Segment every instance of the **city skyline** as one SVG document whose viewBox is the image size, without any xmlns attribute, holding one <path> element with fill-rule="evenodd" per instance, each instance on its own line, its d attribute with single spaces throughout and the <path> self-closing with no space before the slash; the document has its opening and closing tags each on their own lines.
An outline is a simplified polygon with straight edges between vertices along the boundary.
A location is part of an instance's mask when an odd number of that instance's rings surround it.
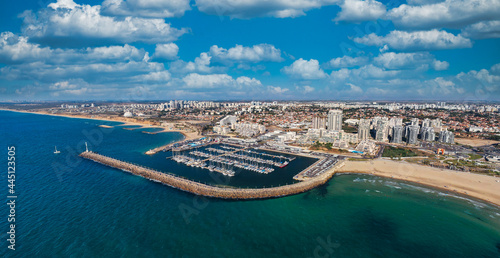
<svg viewBox="0 0 500 258">
<path fill-rule="evenodd" d="M 81 100 L 110 100 L 123 101 L 170 99 L 213 100 L 355 100 L 418 101 L 500 101 L 500 95 L 500 34 L 495 30 L 499 25 L 500 2 L 483 0 L 471 1 L 398 1 L 352 0 L 338 1 L 322 0 L 312 1 L 302 0 L 292 4 L 281 1 L 233 1 L 183 0 L 159 4 L 155 1 L 107 0 L 101 2 L 64 0 L 54 1 L 37 1 L 33 0 L 20 3 L 2 2 L 0 29 L 0 101 Z"/>
</svg>

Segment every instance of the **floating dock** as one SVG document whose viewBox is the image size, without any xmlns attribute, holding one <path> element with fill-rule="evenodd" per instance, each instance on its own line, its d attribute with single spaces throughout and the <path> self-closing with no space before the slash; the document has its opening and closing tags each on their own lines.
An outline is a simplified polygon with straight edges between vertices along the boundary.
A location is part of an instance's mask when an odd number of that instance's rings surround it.
<svg viewBox="0 0 500 258">
<path fill-rule="evenodd" d="M 167 158 L 183 164 L 213 171 L 221 173 L 227 176 L 235 176 L 235 168 L 239 168 L 264 174 L 270 173 L 276 170 L 272 166 L 283 168 L 296 158 L 293 158 L 273 155 L 249 150 L 245 147 L 241 148 L 237 148 L 229 146 L 220 145 L 219 148 L 208 147 L 201 151 L 197 150 L 190 151 L 186 153 L 177 154 L 177 151 L 172 150 L 173 156 Z M 279 163 L 273 159 L 280 159 Z M 284 159 L 286 160 L 283 162 L 280 160 Z M 272 159 L 265 159 L 265 157 L 270 158 Z"/>
<path fill-rule="evenodd" d="M 252 189 L 230 188 L 225 188 L 213 186 L 196 182 L 171 174 L 165 173 L 119 160 L 89 151 L 80 154 L 81 157 L 112 167 L 123 170 L 150 180 L 157 182 L 188 192 L 198 195 L 217 198 L 228 199 L 259 199 L 272 198 L 292 195 L 308 191 L 327 182 L 333 176 L 335 172 L 333 168 L 307 180 L 299 182 L 294 184 L 276 187 Z"/>
</svg>

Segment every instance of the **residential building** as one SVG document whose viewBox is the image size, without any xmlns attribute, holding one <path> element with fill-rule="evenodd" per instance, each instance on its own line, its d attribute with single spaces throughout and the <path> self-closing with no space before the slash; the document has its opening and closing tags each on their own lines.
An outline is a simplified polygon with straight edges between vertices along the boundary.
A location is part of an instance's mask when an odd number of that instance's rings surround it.
<svg viewBox="0 0 500 258">
<path fill-rule="evenodd" d="M 411 125 L 409 126 L 408 127 L 408 135 L 406 138 L 407 143 L 410 144 L 417 144 L 418 140 L 419 128 L 419 126 L 415 125 Z"/>
<path fill-rule="evenodd" d="M 454 142 L 454 136 L 453 132 L 445 130 L 440 132 L 438 137 L 438 141 L 444 143 L 453 144 Z"/>
<path fill-rule="evenodd" d="M 393 131 L 391 141 L 393 143 L 400 143 L 402 142 L 403 132 L 403 127 L 400 125 L 395 125 L 397 126 L 393 127 Z"/>
<path fill-rule="evenodd" d="M 360 119 L 358 129 L 358 139 L 361 141 L 370 139 L 370 120 L 368 119 Z"/>
<path fill-rule="evenodd" d="M 388 141 L 388 121 L 386 120 L 379 120 L 377 124 L 376 131 L 376 141 L 385 142 L 383 141 Z"/>
<path fill-rule="evenodd" d="M 312 119 L 312 129 L 326 129 L 326 117 L 318 116 L 314 116 Z"/>
<path fill-rule="evenodd" d="M 342 114 L 342 110 L 330 110 L 328 114 L 327 129 L 330 130 L 338 131 L 342 130 L 342 119 L 343 115 Z"/>
<path fill-rule="evenodd" d="M 421 139 L 425 141 L 434 141 L 435 139 L 435 135 L 434 128 L 432 127 L 422 127 Z"/>
</svg>

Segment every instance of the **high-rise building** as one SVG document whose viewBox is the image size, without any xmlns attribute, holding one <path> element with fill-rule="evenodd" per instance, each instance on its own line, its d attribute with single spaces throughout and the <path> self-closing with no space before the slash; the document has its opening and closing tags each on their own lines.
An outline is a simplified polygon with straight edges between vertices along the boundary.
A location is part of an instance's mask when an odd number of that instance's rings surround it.
<svg viewBox="0 0 500 258">
<path fill-rule="evenodd" d="M 399 125 L 402 125 L 402 118 L 393 117 L 389 119 L 389 126 L 392 127 Z"/>
<path fill-rule="evenodd" d="M 436 119 L 431 120 L 431 122 L 430 126 L 433 127 L 440 127 L 442 126 L 442 122 L 440 118 L 436 118 Z"/>
<path fill-rule="evenodd" d="M 327 129 L 329 130 L 333 130 L 338 131 L 342 130 L 342 110 L 330 110 L 328 114 L 328 120 Z"/>
<path fill-rule="evenodd" d="M 417 144 L 418 141 L 419 127 L 418 125 L 411 125 L 409 126 L 408 127 L 408 135 L 406 139 L 408 144 Z"/>
<path fill-rule="evenodd" d="M 418 126 L 419 124 L 419 119 L 417 118 L 412 118 L 411 121 L 411 125 L 414 126 Z"/>
<path fill-rule="evenodd" d="M 431 120 L 431 125 L 429 126 L 433 127 L 435 132 L 440 132 L 442 127 L 442 120 L 440 118 L 436 118 L 436 119 Z"/>
<path fill-rule="evenodd" d="M 431 125 L 431 120 L 427 118 L 425 118 L 422 122 L 422 128 L 426 127 L 430 127 Z"/>
<path fill-rule="evenodd" d="M 432 127 L 422 127 L 421 139 L 425 141 L 434 141 L 435 139 L 435 135 L 434 128 Z"/>
<path fill-rule="evenodd" d="M 393 143 L 401 143 L 402 141 L 403 131 L 403 127 L 400 125 L 395 125 L 397 126 L 393 127 L 393 131 L 391 141 Z"/>
<path fill-rule="evenodd" d="M 445 130 L 446 131 L 441 131 L 439 134 L 438 141 L 444 143 L 453 144 L 454 142 L 454 136 L 453 132 Z"/>
<path fill-rule="evenodd" d="M 358 127 L 358 139 L 361 141 L 370 139 L 370 120 L 368 119 L 360 119 Z"/>
<path fill-rule="evenodd" d="M 378 141 L 387 141 L 388 139 L 388 121 L 386 120 L 379 120 L 377 124 L 376 131 L 376 135 L 375 139 Z"/>
<path fill-rule="evenodd" d="M 395 126 L 399 126 L 398 125 L 402 126 L 403 124 L 403 118 L 395 118 Z"/>
<path fill-rule="evenodd" d="M 326 117 L 318 116 L 314 116 L 312 120 L 312 129 L 325 129 L 326 127 Z"/>
</svg>

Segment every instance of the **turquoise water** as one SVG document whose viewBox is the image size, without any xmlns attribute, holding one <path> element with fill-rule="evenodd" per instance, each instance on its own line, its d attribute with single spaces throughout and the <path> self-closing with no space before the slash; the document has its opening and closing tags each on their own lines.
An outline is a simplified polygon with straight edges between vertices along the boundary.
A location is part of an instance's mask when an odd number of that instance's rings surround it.
<svg viewBox="0 0 500 258">
<path fill-rule="evenodd" d="M 111 156 L 181 174 L 202 174 L 203 171 L 180 171 L 187 167 L 170 165 L 163 155 L 148 157 L 142 155 L 146 150 L 183 138 L 177 133 L 144 134 L 139 130 L 107 129 L 98 127 L 101 121 L 75 119 L 0 111 L 0 137 L 4 158 L 0 158 L 0 166 L 6 168 L 7 146 L 16 145 L 17 170 L 16 251 L 7 250 L 6 234 L 1 235 L 0 257 L 262 257 L 500 257 L 500 208 L 487 204 L 430 188 L 395 180 L 365 175 L 337 175 L 326 185 L 303 194 L 276 199 L 253 201 L 230 201 L 202 198 L 77 157 L 78 152 L 84 150 L 84 141 L 88 141 L 92 149 Z M 0 210 L 0 232 L 7 232 L 7 207 L 3 204 Z M 7 196 L 6 172 L 0 176 L 4 183 L 2 195 Z M 55 144 L 62 153 L 52 154 Z"/>
</svg>

